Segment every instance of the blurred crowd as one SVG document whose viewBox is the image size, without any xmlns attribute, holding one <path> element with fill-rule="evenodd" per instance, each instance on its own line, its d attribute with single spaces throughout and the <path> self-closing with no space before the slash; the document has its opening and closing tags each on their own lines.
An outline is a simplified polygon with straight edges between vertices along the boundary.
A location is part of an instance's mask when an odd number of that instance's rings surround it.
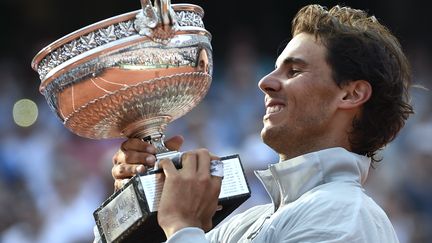
<svg viewBox="0 0 432 243">
<path fill-rule="evenodd" d="M 35 90 L 29 92 L 20 80 L 37 80 L 37 75 L 29 76 L 21 71 L 22 67 L 8 59 L 0 58 L 0 243 L 43 243 L 47 242 L 66 243 L 92 242 L 94 221 L 92 213 L 113 191 L 113 180 L 111 176 L 112 158 L 123 140 L 92 140 L 76 136 L 67 130 L 49 109 L 44 97 Z M 265 192 L 253 174 L 253 170 L 266 168 L 268 163 L 276 163 L 279 159 L 274 152 L 261 142 L 260 133 L 264 111 L 264 97 L 257 85 L 260 78 L 273 69 L 276 56 L 262 55 L 247 33 L 239 33 L 232 37 L 224 58 L 215 60 L 213 82 L 208 94 L 200 104 L 189 113 L 169 125 L 166 133 L 167 137 L 179 134 L 185 137 L 183 151 L 204 146 L 217 155 L 240 154 L 252 191 L 252 197 L 237 210 L 239 212 L 255 204 L 270 202 Z M 414 80 L 418 87 L 411 88 L 412 100 L 416 111 L 398 137 L 381 152 L 382 161 L 370 170 L 370 176 L 366 186 L 367 191 L 384 209 L 389 216 L 397 232 L 401 243 L 432 242 L 432 191 L 429 187 L 432 183 L 432 95 L 428 89 L 432 89 L 432 63 L 426 47 L 411 45 L 407 52 L 413 66 Z M 38 106 L 38 117 L 35 123 L 28 127 L 19 127 L 12 118 L 12 106 L 21 98 L 32 99 Z"/>
</svg>

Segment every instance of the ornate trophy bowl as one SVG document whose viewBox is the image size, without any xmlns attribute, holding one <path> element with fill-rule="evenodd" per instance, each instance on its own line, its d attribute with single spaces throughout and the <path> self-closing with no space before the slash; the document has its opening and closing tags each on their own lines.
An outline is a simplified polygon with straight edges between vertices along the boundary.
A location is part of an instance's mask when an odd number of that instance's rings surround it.
<svg viewBox="0 0 432 243">
<path fill-rule="evenodd" d="M 212 63 L 211 35 L 204 27 L 202 19 L 204 12 L 199 6 L 188 4 L 175 4 L 171 6 L 169 1 L 157 2 L 154 8 L 150 1 L 141 0 L 143 9 L 114 17 L 91 25 L 74 32 L 54 42 L 43 49 L 33 59 L 32 66 L 39 74 L 41 80 L 40 91 L 46 98 L 49 105 L 68 129 L 79 136 L 96 139 L 127 137 L 135 137 L 159 140 L 167 124 L 185 114 L 198 104 L 205 95 L 211 83 Z M 159 153 L 166 151 L 162 143 Z"/>
<path fill-rule="evenodd" d="M 199 6 L 187 4 L 175 4 L 171 6 L 170 0 L 155 0 L 155 6 L 148 0 L 141 0 L 142 9 L 104 20 L 76 31 L 54 42 L 43 49 L 33 58 L 32 66 L 39 74 L 41 80 L 40 91 L 45 97 L 49 105 L 68 129 L 79 136 L 95 139 L 102 139 L 126 137 L 137 137 L 155 145 L 157 152 L 156 156 L 158 160 L 168 157 L 180 168 L 181 164 L 181 153 L 169 150 L 164 146 L 162 136 L 168 123 L 184 115 L 201 101 L 210 87 L 212 71 L 212 60 L 211 35 L 204 27 L 202 19 L 204 12 Z M 100 237 L 96 237 L 97 242 L 162 242 L 166 236 L 157 223 L 157 208 L 161 193 L 163 182 L 155 177 L 159 170 L 152 168 L 146 174 L 133 176 L 125 185 L 106 200 L 93 214 Z M 217 212 L 213 218 L 214 225 L 221 221 L 251 195 L 239 157 L 235 155 L 222 158 L 213 164 L 210 173 L 221 173 L 224 177 L 219 198 L 219 204 L 223 209 Z"/>
</svg>

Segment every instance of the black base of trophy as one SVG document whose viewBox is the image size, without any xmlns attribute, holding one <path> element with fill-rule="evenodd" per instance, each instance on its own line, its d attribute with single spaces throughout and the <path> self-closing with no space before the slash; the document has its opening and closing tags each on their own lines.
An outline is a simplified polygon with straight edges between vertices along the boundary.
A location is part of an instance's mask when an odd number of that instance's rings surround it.
<svg viewBox="0 0 432 243">
<path fill-rule="evenodd" d="M 165 234 L 157 222 L 157 208 L 162 187 L 162 183 L 156 183 L 155 175 L 135 176 L 121 189 L 108 198 L 94 213 L 94 217 L 103 242 L 125 242 L 129 243 L 138 242 L 162 242 L 166 240 Z M 219 198 L 219 204 L 223 208 L 216 212 L 213 218 L 213 228 L 218 224 L 250 197 L 250 189 L 248 184 L 238 155 L 221 158 L 224 163 L 224 177 Z"/>
</svg>

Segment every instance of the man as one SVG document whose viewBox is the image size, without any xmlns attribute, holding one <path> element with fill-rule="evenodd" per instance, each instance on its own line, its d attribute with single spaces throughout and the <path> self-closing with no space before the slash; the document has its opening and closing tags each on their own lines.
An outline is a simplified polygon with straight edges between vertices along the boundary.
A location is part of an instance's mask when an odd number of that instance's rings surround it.
<svg viewBox="0 0 432 243">
<path fill-rule="evenodd" d="M 212 157 L 207 150 L 203 149 L 184 153 L 182 169 L 176 170 L 170 160 L 163 160 L 158 164 L 165 172 L 165 181 L 158 213 L 158 221 L 170 242 L 398 242 L 395 232 L 387 216 L 379 206 L 365 194 L 362 186 L 366 179 L 370 165 L 377 160 L 375 156 L 377 151 L 394 139 L 413 110 L 408 101 L 408 90 L 410 83 L 409 65 L 397 39 L 373 17 L 360 10 L 337 6 L 328 11 L 319 5 L 310 5 L 301 9 L 293 20 L 292 29 L 293 37 L 276 61 L 276 68 L 259 82 L 259 87 L 265 94 L 266 113 L 263 119 L 264 126 L 261 132 L 262 140 L 279 154 L 281 162 L 269 166 L 268 170 L 255 172 L 272 198 L 272 204 L 257 206 L 231 218 L 228 222 L 205 234 L 211 227 L 211 217 L 217 208 L 217 198 L 220 188 L 220 178 L 209 175 L 209 164 Z M 122 144 L 122 148 L 114 157 L 113 178 L 118 189 L 122 180 L 155 164 L 154 147 L 136 139 L 131 139 Z M 183 141 L 180 136 L 167 141 L 167 147 L 178 149 Z"/>
</svg>

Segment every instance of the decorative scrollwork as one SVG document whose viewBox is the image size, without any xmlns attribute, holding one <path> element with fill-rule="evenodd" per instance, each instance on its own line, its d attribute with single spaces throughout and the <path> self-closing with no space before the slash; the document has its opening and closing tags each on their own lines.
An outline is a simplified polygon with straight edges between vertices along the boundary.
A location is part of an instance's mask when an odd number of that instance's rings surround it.
<svg viewBox="0 0 432 243">
<path fill-rule="evenodd" d="M 47 74 L 53 69 L 66 61 L 83 53 L 93 49 L 124 38 L 139 34 L 134 25 L 134 20 L 128 20 L 122 22 L 116 23 L 107 27 L 93 31 L 83 36 L 81 36 L 61 46 L 47 55 L 46 57 L 41 60 L 38 66 L 37 71 L 41 80 L 44 80 Z M 183 27 L 197 27 L 204 28 L 204 26 L 201 15 L 192 11 L 178 11 L 176 12 L 178 26 Z M 161 39 L 167 35 L 171 35 L 174 33 L 168 33 L 156 32 L 155 40 Z"/>
</svg>

